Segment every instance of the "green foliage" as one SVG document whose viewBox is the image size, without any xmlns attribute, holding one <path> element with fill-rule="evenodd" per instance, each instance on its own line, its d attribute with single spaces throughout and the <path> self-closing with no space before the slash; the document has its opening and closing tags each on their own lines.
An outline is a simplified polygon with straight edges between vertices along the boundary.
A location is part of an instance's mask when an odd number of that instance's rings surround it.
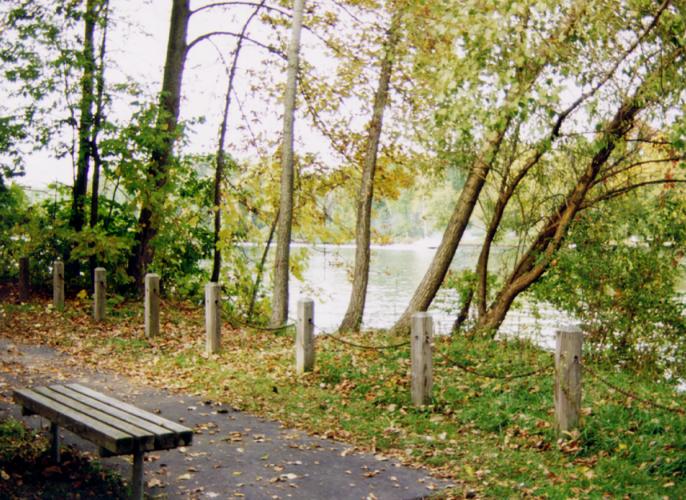
<svg viewBox="0 0 686 500">
<path fill-rule="evenodd" d="M 19 228 L 25 223 L 28 216 L 28 201 L 23 191 L 17 185 L 12 185 L 6 188 L 0 188 L 0 279 L 7 279 L 15 277 L 17 273 L 17 259 L 22 256 L 24 243 L 18 233 Z"/>
<path fill-rule="evenodd" d="M 686 359 L 686 323 L 681 295 L 682 277 L 682 260 L 686 246 L 686 208 L 682 195 L 675 190 L 668 189 L 657 192 L 635 194 L 589 209 L 578 217 L 568 238 L 568 245 L 560 251 L 554 267 L 534 289 L 536 298 L 547 301 L 579 318 L 584 324 L 590 344 L 614 359 L 635 367 L 644 366 L 661 369 L 671 369 L 683 376 Z"/>
<path fill-rule="evenodd" d="M 27 427 L 23 422 L 11 418 L 0 422 L 0 466 L 12 462 L 22 463 L 26 464 L 35 461 L 44 452 L 47 447 L 47 442 L 34 430 Z"/>
<path fill-rule="evenodd" d="M 160 212 L 163 216 L 160 222 L 159 231 L 153 242 L 155 253 L 150 272 L 157 272 L 163 277 L 165 290 L 174 296 L 199 298 L 209 275 L 204 260 L 212 257 L 212 232 L 211 228 L 212 212 L 209 208 L 212 204 L 212 178 L 202 174 L 205 166 L 195 158 L 189 158 L 177 163 L 170 171 L 170 181 L 166 186 L 164 198 L 157 200 Z"/>
</svg>

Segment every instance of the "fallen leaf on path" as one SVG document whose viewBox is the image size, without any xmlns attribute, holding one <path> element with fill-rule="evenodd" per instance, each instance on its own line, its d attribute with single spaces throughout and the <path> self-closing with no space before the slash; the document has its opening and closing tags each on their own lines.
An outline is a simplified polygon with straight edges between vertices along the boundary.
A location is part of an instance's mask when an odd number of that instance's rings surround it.
<svg viewBox="0 0 686 500">
<path fill-rule="evenodd" d="M 157 487 L 162 487 L 167 486 L 160 479 L 156 478 L 153 478 L 148 481 L 147 480 L 146 486 L 150 488 Z"/>
</svg>

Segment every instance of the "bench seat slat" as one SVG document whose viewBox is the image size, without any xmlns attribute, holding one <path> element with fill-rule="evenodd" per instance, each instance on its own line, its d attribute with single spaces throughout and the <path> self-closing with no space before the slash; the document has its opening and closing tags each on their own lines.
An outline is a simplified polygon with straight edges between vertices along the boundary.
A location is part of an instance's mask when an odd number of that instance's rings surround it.
<svg viewBox="0 0 686 500">
<path fill-rule="evenodd" d="M 36 414 L 47 418 L 58 425 L 83 437 L 115 454 L 128 454 L 133 452 L 134 446 L 134 440 L 133 436 L 72 409 L 30 389 L 16 389 L 13 393 L 15 401 Z"/>
<path fill-rule="evenodd" d="M 103 412 L 116 418 L 129 423 L 153 435 L 154 437 L 154 450 L 175 448 L 178 444 L 178 440 L 177 436 L 173 431 L 150 422 L 130 413 L 121 410 L 116 407 L 100 401 L 62 385 L 51 385 L 50 389 L 65 396 L 77 401 L 87 407 Z"/>
<path fill-rule="evenodd" d="M 92 390 L 79 384 L 67 384 L 66 386 L 78 392 L 88 396 L 145 420 L 170 430 L 177 434 L 179 440 L 178 445 L 183 446 L 189 446 L 192 442 L 193 431 L 189 428 L 181 425 L 174 422 L 121 401 Z"/>
<path fill-rule="evenodd" d="M 132 436 L 134 440 L 134 445 L 138 445 L 142 451 L 149 451 L 153 450 L 155 445 L 154 436 L 151 432 L 134 425 L 109 413 L 98 410 L 88 406 L 79 401 L 60 393 L 49 387 L 35 387 L 34 391 L 50 399 L 98 421 L 104 424 L 124 432 Z"/>
</svg>

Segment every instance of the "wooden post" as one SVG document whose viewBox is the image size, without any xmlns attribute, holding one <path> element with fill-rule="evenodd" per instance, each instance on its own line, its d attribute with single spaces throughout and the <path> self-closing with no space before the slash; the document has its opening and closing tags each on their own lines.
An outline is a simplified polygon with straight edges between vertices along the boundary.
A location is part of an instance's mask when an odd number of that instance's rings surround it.
<svg viewBox="0 0 686 500">
<path fill-rule="evenodd" d="M 30 292 L 30 282 L 29 257 L 21 257 L 19 260 L 19 298 L 20 302 L 26 302 L 29 300 Z"/>
<path fill-rule="evenodd" d="M 411 386 L 411 395 L 412 401 L 415 406 L 420 406 L 428 404 L 431 400 L 432 386 L 432 342 L 433 326 L 432 317 L 423 311 L 412 315 L 411 326 L 411 370 L 412 375 Z"/>
<path fill-rule="evenodd" d="M 56 310 L 60 311 L 64 310 L 65 297 L 64 288 L 65 281 L 64 276 L 64 263 L 58 260 L 53 262 L 53 305 Z"/>
<path fill-rule="evenodd" d="M 102 321 L 105 319 L 106 307 L 106 272 L 105 268 L 99 267 L 94 269 L 94 293 L 93 316 L 95 321 Z"/>
<path fill-rule="evenodd" d="M 297 373 L 311 372 L 314 368 L 315 357 L 314 340 L 314 301 L 311 299 L 303 299 L 298 301 L 297 308 L 297 319 L 295 348 L 296 354 L 296 369 Z"/>
<path fill-rule="evenodd" d="M 145 333 L 146 337 L 153 337 L 158 335 L 160 330 L 159 326 L 160 278 L 158 274 L 148 273 L 145 277 L 145 297 L 144 301 L 145 327 Z"/>
<path fill-rule="evenodd" d="M 582 347 L 583 333 L 577 325 L 566 329 L 561 329 L 556 332 L 555 375 L 556 375 L 554 391 L 555 415 L 556 428 L 560 433 L 569 432 L 578 427 L 581 404 L 581 374 Z"/>
<path fill-rule="evenodd" d="M 210 354 L 218 352 L 220 346 L 221 324 L 221 288 L 218 283 L 212 282 L 205 285 L 205 315 L 206 337 L 206 352 Z"/>
</svg>

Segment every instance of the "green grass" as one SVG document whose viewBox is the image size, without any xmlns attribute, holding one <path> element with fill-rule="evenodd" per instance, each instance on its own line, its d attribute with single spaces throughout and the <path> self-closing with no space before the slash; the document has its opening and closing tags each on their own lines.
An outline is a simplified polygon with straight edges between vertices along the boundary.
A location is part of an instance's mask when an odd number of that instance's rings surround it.
<svg viewBox="0 0 686 500">
<path fill-rule="evenodd" d="M 686 498 L 686 415 L 654 408 L 621 394 L 585 373 L 584 377 L 581 426 L 579 433 L 560 437 L 554 429 L 552 354 L 522 341 L 499 342 L 459 337 L 435 339 L 433 398 L 428 406 L 417 408 L 411 404 L 409 346 L 382 352 L 357 349 L 324 338 L 317 339 L 315 372 L 302 375 L 295 374 L 292 335 L 246 330 L 224 330 L 222 341 L 223 351 L 217 355 L 204 355 L 202 316 L 170 307 L 161 314 L 169 326 L 158 339 L 143 340 L 141 324 L 114 322 L 100 330 L 52 312 L 55 327 L 47 334 L 33 340 L 62 345 L 81 344 L 78 354 L 92 364 L 118 370 L 134 370 L 139 378 L 221 402 L 329 437 L 338 438 L 378 453 L 395 456 L 404 461 L 428 466 L 455 481 L 454 494 L 459 497 L 471 489 L 484 497 L 499 498 L 534 496 L 556 498 L 589 497 Z M 609 365 L 594 362 L 593 369 L 611 383 L 661 404 L 685 408 L 686 397 L 676 394 L 672 385 L 656 381 L 655 375 L 620 371 Z M 391 344 L 400 341 L 381 332 L 370 335 L 351 335 L 346 338 L 360 344 Z M 30 331 L 31 315 L 27 314 L 26 327 L 17 326 L 13 331 Z M 506 378 L 540 369 L 540 373 L 523 378 Z M 488 379 L 457 367 L 456 362 L 469 370 L 494 376 Z"/>
</svg>

